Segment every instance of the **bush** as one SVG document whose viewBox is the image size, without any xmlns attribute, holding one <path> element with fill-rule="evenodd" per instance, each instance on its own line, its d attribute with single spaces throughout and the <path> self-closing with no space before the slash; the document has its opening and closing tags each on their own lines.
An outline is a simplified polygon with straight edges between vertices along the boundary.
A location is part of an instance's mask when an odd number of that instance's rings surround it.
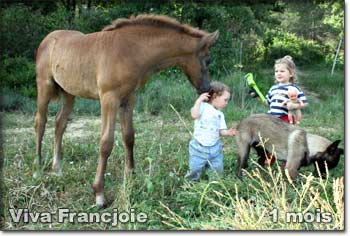
<svg viewBox="0 0 350 236">
<path fill-rule="evenodd" d="M 32 98 L 36 97 L 36 91 L 35 68 L 35 63 L 32 61 L 24 57 L 16 57 L 12 58 L 4 58 L 0 70 L 1 81 L 0 82 L 1 88 L 6 87 L 17 92 L 20 95 Z"/>
<path fill-rule="evenodd" d="M 92 10 L 90 9 L 82 9 L 80 10 L 81 12 L 79 16 L 74 19 L 74 27 L 75 29 L 84 33 L 90 33 L 98 31 L 101 31 L 103 27 L 110 24 L 112 20 L 113 20 L 108 11 L 103 10 L 105 9 L 98 9 L 100 8 Z"/>
<path fill-rule="evenodd" d="M 305 40 L 296 36 L 295 34 L 271 31 L 267 32 L 266 36 L 262 43 L 263 44 L 258 50 L 264 54 L 260 59 L 261 62 L 267 64 L 271 64 L 274 62 L 270 60 L 281 58 L 286 55 L 292 56 L 294 60 L 298 62 L 298 66 L 307 65 L 309 66 L 326 62 L 325 51 L 329 50 L 313 41 L 309 40 Z"/>
<path fill-rule="evenodd" d="M 4 45 L 2 53 L 10 57 L 14 57 L 18 56 L 30 58 L 34 58 L 35 51 L 44 34 L 45 34 L 42 22 L 44 21 L 43 16 L 37 11 L 33 12 L 30 8 L 22 5 L 15 5 L 5 9 L 1 9 L 1 22 L 6 22 L 6 24 L 1 24 L 0 31 L 0 38 L 2 45 Z"/>
</svg>

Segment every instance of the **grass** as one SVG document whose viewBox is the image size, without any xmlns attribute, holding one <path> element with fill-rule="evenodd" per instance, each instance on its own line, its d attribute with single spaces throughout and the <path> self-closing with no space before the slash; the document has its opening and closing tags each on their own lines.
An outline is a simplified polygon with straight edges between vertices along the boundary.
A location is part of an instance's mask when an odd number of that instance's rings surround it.
<svg viewBox="0 0 350 236">
<path fill-rule="evenodd" d="M 79 104 L 72 116 L 64 137 L 63 177 L 58 177 L 51 173 L 53 151 L 54 121 L 53 110 L 50 114 L 43 143 L 44 159 L 43 163 L 44 175 L 37 179 L 33 179 L 35 152 L 35 143 L 32 113 L 14 112 L 5 112 L 1 113 L 3 125 L 3 187 L 4 221 L 3 229 L 8 230 L 198 230 L 202 229 L 213 230 L 344 230 L 344 157 L 336 169 L 330 171 L 325 179 L 311 176 L 312 167 L 302 168 L 300 178 L 292 183 L 282 176 L 281 169 L 277 164 L 268 169 L 257 166 L 253 153 L 243 181 L 236 178 L 236 148 L 234 140 L 230 138 L 223 138 L 224 148 L 224 174 L 222 179 L 211 182 L 205 177 L 197 184 L 185 182 L 183 177 L 188 169 L 188 145 L 193 127 L 188 111 L 196 96 L 187 83 L 180 87 L 185 92 L 164 87 L 167 95 L 161 94 L 163 103 L 156 105 L 157 97 L 149 92 L 160 88 L 167 83 L 172 87 L 181 82 L 169 80 L 162 82 L 155 80 L 140 92 L 139 103 L 134 116 L 136 135 L 134 155 L 136 165 L 134 176 L 124 176 L 124 153 L 119 124 L 116 125 L 115 145 L 108 162 L 105 178 L 105 186 L 108 208 L 98 209 L 94 204 L 94 198 L 91 187 L 96 170 L 99 146 L 100 117 L 94 112 L 82 114 Z M 9 208 L 28 208 L 30 212 L 56 212 L 61 208 L 68 208 L 71 212 L 110 213 L 116 209 L 120 212 L 127 211 L 132 207 L 138 213 L 142 212 L 147 214 L 147 223 L 122 223 L 115 225 L 108 223 L 59 223 L 54 219 L 52 223 L 14 223 L 10 218 Z M 333 140 L 344 138 L 344 100 L 342 91 L 335 87 L 331 97 L 316 99 L 309 97 L 313 102 L 304 112 L 302 126 L 309 131 L 326 137 Z M 265 107 L 252 100 L 238 100 L 242 97 L 240 75 L 228 76 L 221 79 L 234 90 L 234 104 L 230 104 L 224 111 L 228 125 L 233 126 L 241 119 L 252 113 L 267 111 Z M 302 212 L 310 217 L 315 216 L 313 222 L 306 222 L 304 218 L 298 218 L 298 223 L 288 223 L 287 214 Z M 333 220 L 328 223 L 318 222 L 329 218 Z"/>
</svg>

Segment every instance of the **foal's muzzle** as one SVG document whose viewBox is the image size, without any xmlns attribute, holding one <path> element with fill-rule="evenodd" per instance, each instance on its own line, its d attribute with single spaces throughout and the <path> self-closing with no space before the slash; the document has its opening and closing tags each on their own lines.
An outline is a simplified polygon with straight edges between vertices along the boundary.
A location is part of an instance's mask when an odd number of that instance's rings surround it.
<svg viewBox="0 0 350 236">
<path fill-rule="evenodd" d="M 204 93 L 205 92 L 209 92 L 210 88 L 210 86 L 209 82 L 205 82 L 201 84 L 197 90 L 197 93 L 200 94 Z"/>
</svg>

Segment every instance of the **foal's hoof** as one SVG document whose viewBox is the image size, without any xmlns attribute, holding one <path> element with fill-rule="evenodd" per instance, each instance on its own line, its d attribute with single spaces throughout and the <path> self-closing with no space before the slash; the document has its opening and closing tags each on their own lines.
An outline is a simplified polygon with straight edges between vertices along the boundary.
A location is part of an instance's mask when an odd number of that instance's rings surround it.
<svg viewBox="0 0 350 236">
<path fill-rule="evenodd" d="M 134 172 L 134 168 L 131 168 L 125 167 L 125 172 L 124 170 L 125 175 L 132 175 Z"/>
<path fill-rule="evenodd" d="M 35 171 L 33 174 L 33 178 L 35 179 L 39 179 L 42 175 L 42 172 L 40 171 Z"/>
<path fill-rule="evenodd" d="M 106 203 L 105 198 L 103 193 L 99 193 L 101 194 L 96 194 L 96 206 L 99 208 L 105 208 L 107 204 Z"/>
<path fill-rule="evenodd" d="M 55 157 L 52 165 L 52 174 L 56 176 L 60 176 L 59 177 L 63 176 L 62 167 L 60 162 L 59 161 L 55 161 Z"/>
<path fill-rule="evenodd" d="M 58 177 L 62 177 L 63 175 L 62 169 L 56 170 L 53 169 L 51 173 L 53 175 Z"/>
</svg>

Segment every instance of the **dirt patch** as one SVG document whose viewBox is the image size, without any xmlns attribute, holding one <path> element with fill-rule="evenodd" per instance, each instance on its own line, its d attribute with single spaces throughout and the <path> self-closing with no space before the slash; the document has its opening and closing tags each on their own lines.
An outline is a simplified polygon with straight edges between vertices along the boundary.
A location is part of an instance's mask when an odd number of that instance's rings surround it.
<svg viewBox="0 0 350 236">
<path fill-rule="evenodd" d="M 101 127 L 101 121 L 99 117 L 81 117 L 73 119 L 68 123 L 68 125 L 65 134 L 65 136 L 73 139 L 78 138 L 90 137 L 92 136 L 99 135 L 100 125 Z"/>
<path fill-rule="evenodd" d="M 63 136 L 70 139 L 83 138 L 90 138 L 88 137 L 99 135 L 101 123 L 100 117 L 88 116 L 90 117 L 76 117 L 69 120 L 66 130 Z M 9 137 L 15 135 L 33 135 L 34 137 L 35 132 L 34 127 L 18 127 L 14 128 L 7 128 L 3 129 L 5 137 Z M 46 126 L 45 132 L 45 136 L 54 137 L 54 117 L 49 117 Z"/>
</svg>

